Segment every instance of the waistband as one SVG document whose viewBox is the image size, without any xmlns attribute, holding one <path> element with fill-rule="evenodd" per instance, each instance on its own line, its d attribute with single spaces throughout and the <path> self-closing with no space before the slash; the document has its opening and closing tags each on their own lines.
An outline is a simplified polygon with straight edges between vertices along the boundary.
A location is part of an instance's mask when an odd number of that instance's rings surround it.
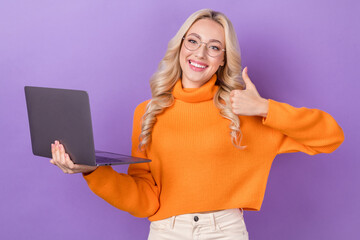
<svg viewBox="0 0 360 240">
<path fill-rule="evenodd" d="M 192 213 L 178 215 L 170 217 L 165 219 L 154 221 L 151 222 L 151 224 L 158 225 L 158 224 L 167 226 L 171 229 L 175 228 L 174 227 L 175 221 L 187 222 L 193 225 L 207 225 L 209 224 L 213 226 L 213 230 L 217 229 L 216 228 L 216 222 L 222 218 L 227 216 L 234 215 L 232 216 L 243 218 L 243 209 L 241 208 L 236 208 L 232 209 L 228 209 L 208 212 L 204 212 Z"/>
</svg>

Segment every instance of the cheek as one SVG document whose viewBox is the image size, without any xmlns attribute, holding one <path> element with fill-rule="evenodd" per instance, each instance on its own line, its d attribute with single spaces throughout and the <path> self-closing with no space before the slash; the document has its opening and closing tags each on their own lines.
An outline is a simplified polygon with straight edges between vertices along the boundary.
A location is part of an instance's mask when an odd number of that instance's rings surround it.
<svg viewBox="0 0 360 240">
<path fill-rule="evenodd" d="M 190 51 L 183 47 L 182 47 L 180 51 L 180 60 L 186 60 L 186 59 L 191 53 Z"/>
<path fill-rule="evenodd" d="M 180 66 L 182 69 L 186 67 L 187 63 L 187 60 L 186 59 L 193 53 L 185 48 L 181 48 L 180 52 L 179 57 Z"/>
<path fill-rule="evenodd" d="M 224 57 L 222 57 L 224 56 L 220 57 L 216 59 L 215 58 L 213 63 L 216 68 L 221 67 L 219 66 L 224 64 Z"/>
<path fill-rule="evenodd" d="M 180 53 L 179 57 L 180 67 L 183 69 L 185 66 L 185 61 L 186 57 L 183 50 L 181 50 Z"/>
<path fill-rule="evenodd" d="M 218 69 L 222 62 L 221 60 L 215 60 L 211 62 L 212 69 L 213 68 L 216 69 L 214 68 Z"/>
</svg>

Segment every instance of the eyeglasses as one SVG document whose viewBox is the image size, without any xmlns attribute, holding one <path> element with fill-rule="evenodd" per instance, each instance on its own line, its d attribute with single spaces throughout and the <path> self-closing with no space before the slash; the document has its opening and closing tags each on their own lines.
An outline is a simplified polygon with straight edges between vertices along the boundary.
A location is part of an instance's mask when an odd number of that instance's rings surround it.
<svg viewBox="0 0 360 240">
<path fill-rule="evenodd" d="M 221 53 L 227 51 L 223 48 L 221 43 L 216 41 L 212 41 L 207 43 L 200 41 L 201 40 L 197 37 L 192 35 L 190 35 L 186 37 L 181 38 L 184 40 L 184 45 L 188 50 L 193 51 L 199 49 L 202 44 L 205 44 L 207 52 L 207 54 L 211 57 L 217 57 L 222 54 Z"/>
</svg>

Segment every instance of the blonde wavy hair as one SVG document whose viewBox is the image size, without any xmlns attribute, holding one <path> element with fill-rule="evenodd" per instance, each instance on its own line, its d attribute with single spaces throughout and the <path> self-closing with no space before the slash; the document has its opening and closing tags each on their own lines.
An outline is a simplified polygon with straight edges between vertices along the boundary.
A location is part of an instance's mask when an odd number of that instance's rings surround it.
<svg viewBox="0 0 360 240">
<path fill-rule="evenodd" d="M 236 33 L 230 20 L 222 13 L 207 9 L 203 9 L 194 13 L 187 19 L 173 38 L 169 41 L 167 50 L 164 57 L 160 62 L 157 70 L 151 78 L 150 83 L 152 98 L 147 105 L 146 110 L 142 118 L 141 129 L 141 133 L 139 137 L 139 149 L 143 150 L 151 141 L 153 127 L 157 120 L 156 116 L 174 103 L 174 98 L 172 94 L 173 87 L 181 76 L 182 72 L 179 61 L 179 57 L 183 39 L 190 27 L 197 21 L 201 19 L 210 19 L 218 23 L 224 28 L 225 36 L 225 42 L 226 50 L 224 58 L 224 66 L 220 66 L 216 73 L 217 77 L 216 85 L 219 85 L 219 88 L 213 99 L 215 105 L 219 110 L 221 116 L 231 121 L 230 126 L 230 133 L 232 144 L 239 149 L 243 149 L 245 147 L 240 145 L 242 137 L 242 133 L 240 129 L 240 121 L 238 116 L 232 112 L 230 97 L 230 91 L 236 89 L 244 89 L 244 85 L 241 76 L 241 63 L 240 50 Z"/>
</svg>

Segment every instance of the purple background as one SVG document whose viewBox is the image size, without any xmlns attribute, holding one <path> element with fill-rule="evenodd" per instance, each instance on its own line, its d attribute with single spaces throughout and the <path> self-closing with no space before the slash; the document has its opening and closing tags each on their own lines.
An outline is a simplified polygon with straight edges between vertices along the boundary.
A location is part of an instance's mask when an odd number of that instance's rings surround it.
<svg viewBox="0 0 360 240">
<path fill-rule="evenodd" d="M 359 179 L 359 115 L 358 106 L 359 74 L 359 39 L 360 5 L 358 1 L 326 0 L 271 1 L 267 0 L 238 1 L 118 1 L 112 0 L 30 1 L 10 0 L 0 2 L 0 146 L 1 150 L 0 199 L 0 239 L 147 239 L 149 221 L 145 218 L 141 219 L 114 208 L 91 192 L 81 175 L 65 175 L 44 158 L 32 156 L 23 85 L 43 86 L 87 90 L 90 96 L 96 148 L 104 150 L 130 153 L 130 138 L 133 111 L 137 104 L 150 97 L 149 79 L 166 51 L 167 43 L 190 14 L 202 8 L 211 8 L 225 13 L 234 24 L 240 43 L 243 65 L 249 67 L 249 74 L 262 96 L 300 107 L 319 108 L 330 113 L 338 122 L 345 132 L 345 143 L 333 153 L 311 156 L 301 153 L 283 154 L 275 159 L 270 175 L 263 205 L 260 212 L 245 212 L 245 219 L 251 239 L 276 239 L 280 240 L 297 239 L 359 239 L 358 229 L 360 208 Z M 126 172 L 127 167 L 114 167 L 121 172 Z"/>
</svg>

